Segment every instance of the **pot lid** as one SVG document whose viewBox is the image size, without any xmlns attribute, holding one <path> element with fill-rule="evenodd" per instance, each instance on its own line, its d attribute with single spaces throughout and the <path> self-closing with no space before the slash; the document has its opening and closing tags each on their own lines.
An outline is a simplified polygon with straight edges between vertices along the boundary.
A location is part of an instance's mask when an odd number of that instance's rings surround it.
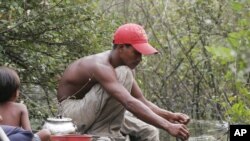
<svg viewBox="0 0 250 141">
<path fill-rule="evenodd" d="M 71 118 L 67 118 L 63 117 L 61 118 L 47 118 L 47 121 L 51 121 L 60 122 L 71 122 L 73 120 Z"/>
</svg>

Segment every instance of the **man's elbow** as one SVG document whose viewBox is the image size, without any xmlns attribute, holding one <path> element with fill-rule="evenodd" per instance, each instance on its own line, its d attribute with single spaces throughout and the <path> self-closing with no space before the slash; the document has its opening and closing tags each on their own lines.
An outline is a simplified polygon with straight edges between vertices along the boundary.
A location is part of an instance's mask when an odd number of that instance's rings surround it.
<svg viewBox="0 0 250 141">
<path fill-rule="evenodd" d="M 135 99 L 128 99 L 130 100 L 126 100 L 124 103 L 124 105 L 125 109 L 126 109 L 131 112 L 134 113 L 134 111 L 137 107 L 138 101 Z"/>
</svg>

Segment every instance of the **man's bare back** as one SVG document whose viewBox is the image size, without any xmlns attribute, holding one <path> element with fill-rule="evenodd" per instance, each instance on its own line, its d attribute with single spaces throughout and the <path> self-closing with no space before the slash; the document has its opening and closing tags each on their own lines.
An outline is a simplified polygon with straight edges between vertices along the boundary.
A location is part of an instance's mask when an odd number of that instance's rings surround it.
<svg viewBox="0 0 250 141">
<path fill-rule="evenodd" d="M 94 76 L 94 71 L 100 64 L 108 67 L 113 68 L 110 63 L 109 60 L 110 55 L 110 51 L 106 51 L 101 53 L 84 57 L 79 59 L 75 61 L 71 64 L 69 66 L 65 71 L 62 78 L 60 80 L 58 87 L 58 93 L 57 97 L 59 102 L 63 101 L 65 99 L 69 98 L 80 99 L 84 97 L 85 95 L 97 82 Z"/>
</svg>

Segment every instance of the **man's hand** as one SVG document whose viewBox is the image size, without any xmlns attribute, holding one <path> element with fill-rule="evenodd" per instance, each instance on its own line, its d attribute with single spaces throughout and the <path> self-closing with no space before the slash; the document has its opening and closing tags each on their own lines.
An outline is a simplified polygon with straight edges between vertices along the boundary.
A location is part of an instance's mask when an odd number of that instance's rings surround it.
<svg viewBox="0 0 250 141">
<path fill-rule="evenodd" d="M 168 130 L 168 131 L 172 136 L 177 137 L 183 140 L 187 140 L 189 137 L 189 132 L 186 126 L 187 125 L 181 124 L 176 124 L 172 123 Z"/>
<path fill-rule="evenodd" d="M 173 119 L 172 119 L 174 123 L 176 122 L 187 125 L 189 123 L 190 119 L 191 118 L 187 115 L 182 113 L 174 113 Z"/>
</svg>

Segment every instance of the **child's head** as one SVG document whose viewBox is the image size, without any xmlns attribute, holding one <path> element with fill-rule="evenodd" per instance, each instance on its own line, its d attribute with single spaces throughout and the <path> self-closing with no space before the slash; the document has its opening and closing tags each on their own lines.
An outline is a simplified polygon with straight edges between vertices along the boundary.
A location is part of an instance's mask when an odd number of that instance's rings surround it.
<svg viewBox="0 0 250 141">
<path fill-rule="evenodd" d="M 20 85 L 20 80 L 18 75 L 15 70 L 5 67 L 1 67 L 0 65 L 0 103 L 2 103 L 11 100 L 11 98 L 15 97 L 18 93 L 18 92 Z"/>
</svg>

